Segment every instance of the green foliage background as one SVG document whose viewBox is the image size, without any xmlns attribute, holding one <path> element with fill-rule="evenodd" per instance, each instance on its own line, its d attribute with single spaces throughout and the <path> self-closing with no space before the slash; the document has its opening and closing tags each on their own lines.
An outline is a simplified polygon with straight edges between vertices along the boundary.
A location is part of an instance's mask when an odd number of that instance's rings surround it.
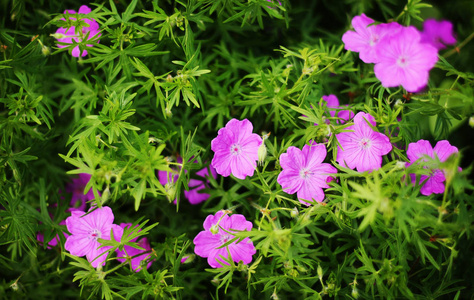
<svg viewBox="0 0 474 300">
<path fill-rule="evenodd" d="M 473 114 L 473 94 L 474 8 L 470 1 L 397 1 L 393 0 L 291 1 L 239 0 L 125 1 L 83 2 L 94 10 L 88 17 L 96 19 L 102 31 L 99 44 L 87 49 L 89 56 L 79 59 L 70 56 L 71 47 L 58 49 L 53 34 L 57 28 L 75 21 L 61 21 L 65 9 L 79 10 L 78 1 L 0 0 L 0 206 L 0 296 L 4 299 L 32 299 L 99 298 L 141 298 L 318 299 L 322 298 L 363 299 L 469 299 L 472 294 L 473 209 L 472 162 L 472 130 L 467 121 Z M 311 139 L 328 144 L 328 162 L 335 162 L 336 134 L 346 128 L 331 118 L 331 126 L 321 125 L 328 112 L 321 104 L 321 95 L 336 94 L 342 103 L 349 104 L 354 111 L 367 111 L 375 117 L 380 131 L 388 135 L 396 147 L 384 160 L 383 168 L 370 174 L 339 168 L 338 179 L 326 192 L 326 205 L 301 206 L 294 195 L 285 194 L 276 182 L 280 169 L 278 158 L 291 144 L 300 148 Z M 345 51 L 340 36 L 350 28 L 351 17 L 364 13 L 382 23 L 391 20 L 420 28 L 423 20 L 431 17 L 452 20 L 458 40 L 457 46 L 440 52 L 440 60 L 430 74 L 429 91 L 421 94 L 409 95 L 401 89 L 384 89 L 374 76 L 372 65 L 363 64 L 356 54 Z M 129 222 L 143 225 L 141 233 L 152 242 L 154 263 L 150 270 L 137 273 L 112 258 L 102 270 L 94 270 L 84 258 L 76 258 L 65 252 L 62 233 L 60 247 L 49 249 L 37 243 L 35 234 L 42 231 L 47 241 L 67 229 L 57 224 L 65 218 L 70 195 L 59 195 L 74 174 L 91 173 L 90 187 L 94 190 L 97 204 L 112 207 L 116 223 Z M 208 166 L 212 156 L 210 142 L 230 118 L 249 118 L 257 133 L 269 132 L 267 159 L 251 179 L 219 178 L 210 181 L 209 201 L 193 207 L 181 196 L 195 170 Z M 201 229 L 205 217 L 221 209 L 232 209 L 254 223 L 254 230 L 241 235 L 250 237 L 258 249 L 250 266 L 237 265 L 211 270 L 202 257 L 181 265 L 181 257 L 193 253 L 192 240 Z M 419 187 L 405 184 L 409 173 L 423 174 L 423 170 L 404 167 L 406 145 L 422 138 L 434 141 L 447 139 L 461 150 L 461 155 L 443 164 L 447 171 L 447 189 L 443 195 L 420 196 Z M 183 157 L 179 179 L 172 188 L 161 186 L 156 175 L 158 170 L 177 170 L 176 156 Z M 129 240 L 107 242 L 117 248 L 130 244 Z M 169 203 L 177 196 L 178 206 Z"/>
</svg>

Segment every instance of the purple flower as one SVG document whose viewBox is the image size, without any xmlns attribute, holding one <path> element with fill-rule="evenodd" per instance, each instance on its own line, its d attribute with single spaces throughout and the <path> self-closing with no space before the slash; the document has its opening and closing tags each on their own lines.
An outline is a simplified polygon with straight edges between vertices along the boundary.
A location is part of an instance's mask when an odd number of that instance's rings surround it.
<svg viewBox="0 0 474 300">
<path fill-rule="evenodd" d="M 267 0 L 267 2 L 276 3 L 272 0 Z M 281 6 L 283 4 L 278 0 L 279 5 Z M 268 6 L 268 8 L 274 9 L 273 8 Z"/>
<path fill-rule="evenodd" d="M 213 166 L 209 166 L 210 174 L 208 168 L 204 168 L 196 172 L 195 174 L 202 179 L 197 179 L 191 178 L 188 183 L 189 191 L 184 190 L 184 195 L 186 199 L 188 199 L 191 204 L 195 205 L 203 202 L 207 200 L 210 196 L 210 194 L 200 192 L 208 187 L 209 180 L 205 179 L 211 175 L 216 179 L 217 175 L 216 171 Z M 178 174 L 164 171 L 158 171 L 158 177 L 161 184 L 169 189 L 172 189 L 172 187 L 178 178 Z M 178 163 L 182 163 L 182 158 L 178 156 L 177 161 Z M 176 205 L 177 201 L 175 198 L 174 202 Z M 198 163 L 196 159 L 193 163 Z M 184 171 L 187 173 L 187 170 Z"/>
<path fill-rule="evenodd" d="M 204 168 L 196 172 L 195 174 L 202 179 L 195 179 L 191 178 L 188 183 L 189 191 L 184 190 L 184 196 L 188 199 L 191 204 L 195 205 L 203 202 L 207 200 L 211 195 L 207 193 L 202 193 L 202 190 L 209 187 L 208 186 L 209 181 L 206 178 L 211 176 L 216 179 L 217 175 L 215 168 L 209 165 L 209 168 Z M 197 163 L 197 161 L 194 162 Z M 209 171 L 210 168 L 210 173 Z"/>
<path fill-rule="evenodd" d="M 48 244 L 47 249 L 51 249 L 51 247 L 53 247 L 57 246 L 60 240 L 59 235 L 57 235 L 52 239 L 48 242 Z M 37 240 L 42 244 L 44 241 L 44 236 L 42 233 L 38 233 L 37 236 Z M 66 225 L 66 221 L 64 220 L 60 222 L 59 225 Z M 63 232 L 63 234 L 65 237 L 66 239 L 70 235 L 64 232 Z"/>
<path fill-rule="evenodd" d="M 87 40 L 91 40 L 100 37 L 100 33 L 99 24 L 93 19 L 80 19 L 88 25 L 82 26 L 77 30 L 75 25 L 68 28 L 60 27 L 56 32 L 58 42 L 69 44 L 73 44 L 73 39 L 76 43 L 80 43 L 87 35 Z M 87 55 L 87 50 L 83 50 L 82 55 L 80 52 L 79 44 L 73 48 L 72 52 L 72 56 L 76 57 L 83 56 L 83 57 Z M 79 8 L 78 14 L 88 14 L 92 11 L 88 6 L 84 5 Z M 76 11 L 72 10 L 67 10 L 63 12 L 65 14 L 67 13 L 71 15 L 76 14 Z M 60 48 L 68 47 L 70 45 L 60 44 L 56 44 Z M 70 17 L 69 20 L 76 20 L 76 18 Z M 88 47 L 92 47 L 92 44 L 87 44 Z M 65 20 L 64 18 L 60 20 Z"/>
<path fill-rule="evenodd" d="M 367 113 L 359 112 L 354 118 L 354 124 L 346 128 L 346 130 L 353 130 L 349 132 L 343 132 L 336 135 L 336 137 L 341 147 L 338 146 L 337 161 L 340 165 L 345 166 L 351 169 L 357 168 L 358 173 L 359 172 L 369 171 L 381 168 L 382 160 L 382 156 L 388 154 L 392 148 L 389 138 L 383 134 L 375 131 L 368 125 L 367 121 L 375 128 L 376 124 L 374 117 Z"/>
<path fill-rule="evenodd" d="M 428 84 L 429 70 L 434 66 L 438 59 L 437 50 L 429 44 L 420 42 L 421 35 L 413 26 L 401 28 L 397 34 L 381 40 L 377 48 L 378 60 L 374 68 L 375 75 L 381 82 L 384 87 L 395 87 L 401 85 L 409 92 L 416 92 Z"/>
<path fill-rule="evenodd" d="M 443 193 L 445 189 L 444 182 L 446 180 L 444 171 L 436 167 L 437 163 L 434 159 L 438 158 L 439 162 L 445 162 L 453 153 L 458 153 L 458 149 L 454 146 L 453 146 L 446 140 L 439 141 L 433 149 L 429 141 L 424 140 L 420 140 L 415 143 L 410 143 L 408 146 L 407 155 L 410 162 L 405 165 L 409 166 L 418 161 L 425 161 L 423 162 L 434 161 L 434 166 L 430 170 L 430 175 L 421 175 L 419 181 L 422 186 L 420 193 L 427 196 L 434 193 L 437 194 Z M 411 180 L 414 185 L 416 182 L 416 174 L 410 174 Z M 424 167 L 428 169 L 428 166 Z"/>
<path fill-rule="evenodd" d="M 179 176 L 177 171 L 173 172 L 169 172 L 160 170 L 158 172 L 158 176 L 159 182 L 165 187 L 167 198 L 168 196 L 169 200 L 170 202 L 174 196 L 175 198 L 176 190 L 174 184 L 177 180 Z M 177 161 L 178 163 L 182 163 L 182 158 L 178 156 Z M 173 201 L 176 202 L 176 199 Z"/>
<path fill-rule="evenodd" d="M 453 26 L 451 22 L 447 21 L 437 21 L 433 19 L 427 19 L 423 24 L 423 31 L 421 34 L 421 43 L 428 43 L 434 47 L 438 50 L 443 49 L 447 46 L 444 45 L 452 45 L 456 43 L 456 39 L 453 32 Z"/>
<path fill-rule="evenodd" d="M 122 263 L 126 262 L 128 259 L 131 263 L 132 269 L 138 273 L 142 268 L 141 263 L 149 259 L 152 254 L 148 252 L 152 250 L 151 249 L 150 245 L 146 237 L 142 237 L 138 242 L 138 246 L 146 250 L 142 250 L 126 245 L 124 247 L 124 251 L 116 250 L 117 256 L 117 260 Z M 128 228 L 133 224 L 129 223 L 121 223 L 120 227 L 124 229 L 128 227 Z M 153 261 L 149 261 L 146 266 L 147 270 L 151 265 Z M 135 238 L 129 241 L 132 242 L 136 242 L 138 238 Z"/>
<path fill-rule="evenodd" d="M 300 202 L 306 205 L 311 205 L 306 200 L 311 202 L 314 200 L 320 202 L 324 201 L 324 195 L 323 188 L 329 188 L 328 182 L 330 182 L 331 174 L 338 173 L 336 168 L 327 163 L 322 163 L 326 156 L 326 147 L 322 144 L 313 143 L 310 145 L 305 145 L 302 150 L 292 146 L 288 148 L 286 153 L 281 154 L 280 159 L 280 164 L 283 169 L 279 175 L 277 181 L 286 193 L 291 194 L 297 193 Z"/>
<path fill-rule="evenodd" d="M 337 117 L 341 119 L 336 121 L 338 124 L 342 124 L 348 121 L 352 118 L 354 117 L 354 113 L 350 110 L 341 110 L 337 111 L 340 107 L 338 97 L 333 94 L 329 94 L 331 95 L 323 95 L 322 98 L 327 104 L 327 108 L 333 108 L 329 110 L 329 115 L 330 113 L 331 117 Z M 329 120 L 326 120 L 326 123 L 330 124 Z"/>
<path fill-rule="evenodd" d="M 86 209 L 86 202 L 96 199 L 95 198 L 92 188 L 84 195 L 86 185 L 87 185 L 91 178 L 91 175 L 86 173 L 81 173 L 78 178 L 73 178 L 71 183 L 66 185 L 66 192 L 72 194 L 70 205 L 71 207 L 67 210 L 68 212 L 76 210 L 84 212 Z M 100 197 L 100 192 L 99 195 Z"/>
<path fill-rule="evenodd" d="M 193 242 L 195 245 L 195 253 L 201 257 L 207 258 L 210 266 L 214 268 L 218 268 L 229 264 L 221 258 L 228 258 L 228 251 L 230 252 L 231 258 L 236 263 L 242 260 L 244 264 L 249 264 L 252 260 L 252 255 L 257 252 L 252 242 L 249 238 L 245 238 L 239 243 L 235 241 L 227 246 L 217 249 L 229 241 L 235 238 L 234 234 L 227 233 L 234 231 L 242 231 L 246 230 L 250 231 L 253 226 L 251 222 L 247 221 L 243 215 L 235 214 L 229 217 L 224 211 L 220 211 L 213 215 L 209 215 L 203 223 L 205 231 L 201 231 L 194 239 Z"/>
<path fill-rule="evenodd" d="M 378 55 L 376 49 L 380 41 L 384 36 L 389 35 L 389 36 L 395 34 L 402 26 L 395 22 L 393 23 L 383 24 L 368 26 L 374 23 L 374 20 L 368 17 L 364 13 L 360 16 L 355 16 L 352 20 L 352 25 L 355 31 L 348 31 L 343 35 L 342 40 L 345 45 L 345 49 L 355 52 L 359 52 L 360 59 L 366 63 L 378 63 Z"/>
<path fill-rule="evenodd" d="M 253 127 L 252 123 L 246 119 L 240 121 L 236 119 L 232 119 L 222 128 L 218 131 L 218 136 L 211 141 L 211 148 L 215 153 L 213 158 L 211 164 L 216 170 L 218 174 L 227 177 L 232 173 L 236 178 L 243 179 L 247 176 L 253 176 L 258 158 L 258 149 L 264 140 L 257 134 L 252 133 Z"/>
<path fill-rule="evenodd" d="M 115 239 L 119 240 L 123 233 L 123 230 L 120 226 L 113 224 L 114 216 L 112 210 L 108 207 L 104 206 L 104 207 L 96 209 L 87 214 L 80 211 L 72 211 L 71 216 L 66 219 L 67 230 L 72 234 L 67 239 L 65 245 L 65 249 L 75 256 L 86 256 L 87 260 L 91 263 L 93 267 L 97 267 L 100 264 L 104 265 L 107 255 L 103 254 L 112 248 L 109 246 L 98 249 L 101 244 L 98 240 L 99 238 L 107 240 L 110 240 L 111 229 L 113 229 Z"/>
</svg>

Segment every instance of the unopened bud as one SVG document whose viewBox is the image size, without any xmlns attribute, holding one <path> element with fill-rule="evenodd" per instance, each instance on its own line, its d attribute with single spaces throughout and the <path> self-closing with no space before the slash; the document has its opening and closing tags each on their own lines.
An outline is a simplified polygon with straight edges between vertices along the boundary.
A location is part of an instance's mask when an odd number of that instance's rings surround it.
<svg viewBox="0 0 474 300">
<path fill-rule="evenodd" d="M 320 281 L 322 281 L 323 275 L 323 271 L 321 266 L 319 265 L 318 264 L 317 273 L 318 277 Z"/>
<path fill-rule="evenodd" d="M 166 107 L 165 112 L 166 116 L 169 118 L 170 118 L 174 115 L 173 114 L 170 108 L 168 107 Z"/>
<path fill-rule="evenodd" d="M 401 99 L 397 99 L 395 102 L 394 107 L 396 109 L 403 107 L 403 103 L 404 104 L 402 100 Z"/>
<path fill-rule="evenodd" d="M 295 207 L 291 210 L 290 214 L 292 218 L 296 218 L 299 214 L 299 212 L 297 208 Z"/>
<path fill-rule="evenodd" d="M 41 50 L 43 55 L 46 56 L 50 55 L 51 51 L 49 47 L 43 45 Z"/>
<path fill-rule="evenodd" d="M 55 34 L 51 34 L 49 35 L 57 39 L 63 39 L 67 37 L 66 35 L 58 33 L 53 33 Z"/>
<path fill-rule="evenodd" d="M 262 142 L 258 149 L 258 165 L 261 166 L 263 165 L 267 155 L 267 149 L 264 142 Z"/>
<path fill-rule="evenodd" d="M 216 224 L 212 226 L 211 225 L 210 232 L 213 234 L 217 234 L 219 232 L 219 228 L 217 224 Z"/>
<path fill-rule="evenodd" d="M 101 205 L 104 205 L 106 203 L 110 196 L 110 190 L 108 186 L 107 186 L 105 190 L 103 192 L 101 198 Z"/>
<path fill-rule="evenodd" d="M 402 161 L 397 161 L 395 166 L 397 170 L 398 169 L 402 169 L 406 168 L 406 163 Z"/>
<path fill-rule="evenodd" d="M 470 125 L 473 129 L 474 127 L 474 116 L 471 116 L 469 119 L 469 127 Z"/>
<path fill-rule="evenodd" d="M 165 184 L 165 190 L 167 199 L 171 202 L 172 201 L 174 201 L 176 192 L 176 188 L 174 183 L 173 182 L 169 182 Z"/>
<path fill-rule="evenodd" d="M 196 255 L 192 254 L 188 254 L 190 255 L 186 255 L 181 259 L 181 263 L 183 264 L 187 264 L 193 262 L 195 259 Z"/>
<path fill-rule="evenodd" d="M 354 299 L 358 299 L 359 295 L 358 289 L 354 286 L 352 290 L 351 295 Z"/>
</svg>

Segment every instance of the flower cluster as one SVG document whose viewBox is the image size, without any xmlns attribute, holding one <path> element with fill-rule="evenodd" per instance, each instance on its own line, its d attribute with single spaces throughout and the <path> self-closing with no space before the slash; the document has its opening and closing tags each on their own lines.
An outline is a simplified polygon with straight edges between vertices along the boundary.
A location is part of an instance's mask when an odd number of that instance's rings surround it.
<svg viewBox="0 0 474 300">
<path fill-rule="evenodd" d="M 56 45 L 60 48 L 69 47 L 68 43 L 69 44 L 73 44 L 73 40 L 76 43 L 80 43 L 84 40 L 95 40 L 101 36 L 100 32 L 99 25 L 96 20 L 87 18 L 80 18 L 86 25 L 78 26 L 72 26 L 67 28 L 61 27 L 57 30 L 54 36 L 56 37 L 59 43 Z M 85 15 L 90 13 L 91 9 L 87 5 L 82 5 L 77 12 L 73 10 L 68 10 L 64 11 L 64 14 L 74 15 L 77 14 L 81 14 Z M 87 55 L 87 50 L 83 50 L 82 53 L 79 44 L 73 48 L 72 52 L 72 56 L 77 57 L 81 56 L 83 57 Z M 92 47 L 94 44 L 86 44 L 87 47 Z M 77 20 L 73 17 L 69 17 L 69 20 Z M 63 17 L 61 20 L 67 21 Z"/>
<path fill-rule="evenodd" d="M 416 92 L 427 85 L 430 71 L 438 60 L 437 50 L 442 48 L 443 44 L 452 44 L 456 42 L 452 34 L 452 25 L 446 21 L 439 23 L 433 20 L 427 20 L 424 25 L 425 29 L 422 34 L 414 26 L 404 27 L 397 23 L 380 24 L 375 25 L 374 20 L 363 14 L 353 18 L 352 25 L 355 31 L 347 31 L 342 38 L 346 49 L 359 53 L 360 59 L 366 63 L 375 63 L 374 70 L 376 76 L 381 82 L 384 87 L 395 87 L 401 85 L 409 92 Z"/>
<path fill-rule="evenodd" d="M 195 253 L 199 256 L 207 259 L 210 266 L 214 268 L 218 268 L 230 264 L 223 259 L 228 259 L 230 254 L 232 261 L 237 263 L 241 261 L 245 264 L 249 264 L 252 260 L 252 256 L 257 252 L 250 238 L 245 238 L 239 242 L 235 241 L 224 247 L 222 246 L 235 238 L 232 232 L 241 231 L 250 231 L 254 225 L 250 222 L 242 215 L 236 213 L 229 217 L 224 211 L 219 211 L 214 215 L 209 215 L 204 222 L 203 226 L 205 230 L 200 232 L 194 239 L 193 242 L 195 245 Z"/>
</svg>

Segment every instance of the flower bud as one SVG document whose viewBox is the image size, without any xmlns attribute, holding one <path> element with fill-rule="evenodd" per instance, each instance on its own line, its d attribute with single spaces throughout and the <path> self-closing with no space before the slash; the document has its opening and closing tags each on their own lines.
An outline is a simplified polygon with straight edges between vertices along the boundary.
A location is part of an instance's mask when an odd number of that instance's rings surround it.
<svg viewBox="0 0 474 300">
<path fill-rule="evenodd" d="M 176 193 L 176 188 L 174 183 L 172 182 L 167 182 L 165 186 L 166 195 L 167 199 L 171 202 L 174 201 Z"/>
<path fill-rule="evenodd" d="M 101 205 L 104 205 L 106 203 L 110 196 L 110 190 L 108 186 L 107 186 L 105 190 L 103 192 L 101 198 Z"/>
<path fill-rule="evenodd" d="M 402 100 L 401 99 L 397 99 L 395 102 L 394 107 L 396 109 L 403 107 L 403 103 L 404 104 Z"/>
<path fill-rule="evenodd" d="M 210 231 L 212 234 L 216 234 L 220 231 L 219 230 L 218 224 L 213 225 L 210 229 Z"/>
<path fill-rule="evenodd" d="M 474 127 L 474 116 L 471 116 L 469 119 L 469 127 L 470 125 L 473 129 Z"/>
<path fill-rule="evenodd" d="M 405 169 L 406 167 L 406 163 L 402 161 L 397 161 L 395 167 L 397 169 Z"/>
<path fill-rule="evenodd" d="M 323 272 L 322 268 L 318 263 L 317 271 L 318 277 L 321 282 L 323 277 Z"/>
<path fill-rule="evenodd" d="M 290 214 L 292 218 L 294 218 L 298 217 L 299 213 L 298 209 L 295 207 L 291 210 Z"/>
<path fill-rule="evenodd" d="M 354 285 L 351 293 L 351 295 L 354 299 L 358 299 L 359 295 L 358 289 L 357 289 Z"/>
<path fill-rule="evenodd" d="M 186 264 L 191 263 L 195 260 L 196 256 L 197 255 L 191 254 L 187 255 L 186 255 L 182 257 L 181 262 L 182 264 Z"/>
<path fill-rule="evenodd" d="M 174 115 L 173 114 L 171 110 L 171 108 L 167 107 L 166 106 L 165 113 L 168 118 L 170 118 Z"/>
<path fill-rule="evenodd" d="M 49 35 L 57 39 L 63 39 L 67 37 L 66 35 L 58 33 L 53 33 L 55 34 L 51 34 Z"/>
<path fill-rule="evenodd" d="M 261 166 L 264 164 L 265 159 L 267 155 L 267 149 L 263 141 L 262 143 L 258 149 L 258 165 Z"/>
<path fill-rule="evenodd" d="M 43 45 L 41 50 L 43 55 L 46 56 L 50 55 L 51 51 L 49 47 Z"/>
</svg>

